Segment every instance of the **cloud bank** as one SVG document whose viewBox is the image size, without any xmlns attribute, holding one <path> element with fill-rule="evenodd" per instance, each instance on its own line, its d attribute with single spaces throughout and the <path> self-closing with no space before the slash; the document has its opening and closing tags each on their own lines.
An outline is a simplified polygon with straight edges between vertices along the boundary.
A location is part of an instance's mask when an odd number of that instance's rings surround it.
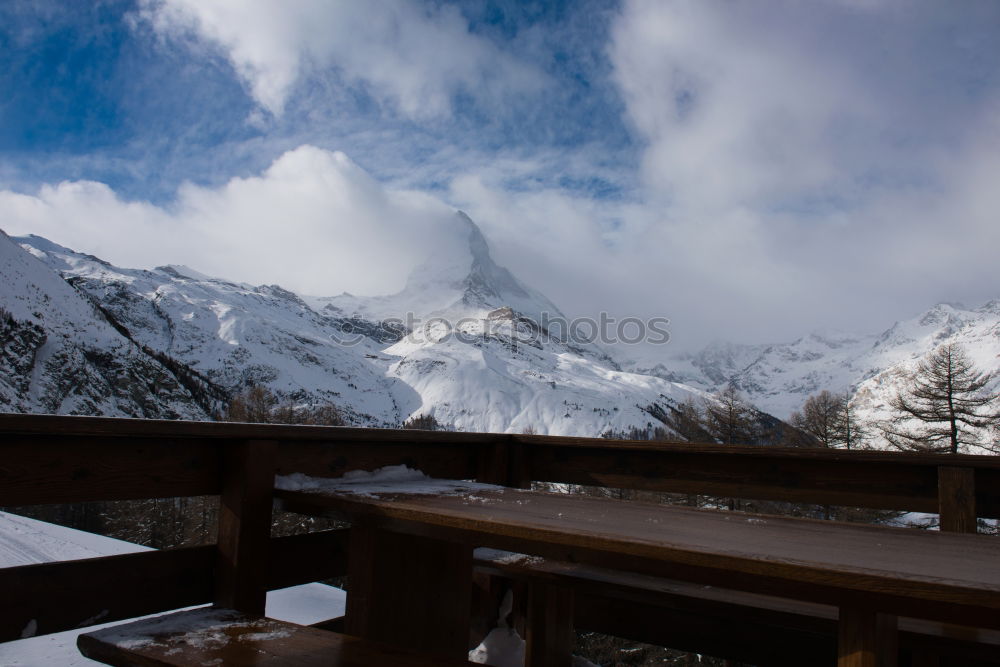
<svg viewBox="0 0 1000 667">
<path fill-rule="evenodd" d="M 259 176 L 233 179 L 219 188 L 184 186 L 170 207 L 121 200 L 106 184 L 81 181 L 42 187 L 36 195 L 0 191 L 0 217 L 4 230 L 13 235 L 36 234 L 72 248 L 91 253 L 120 266 L 146 268 L 166 264 L 186 264 L 210 275 L 257 284 L 274 283 L 303 293 L 323 296 L 347 291 L 365 294 L 391 293 L 401 288 L 416 262 L 428 254 L 435 239 L 449 232 L 453 212 L 440 202 L 418 192 L 388 189 L 374 180 L 343 154 L 305 146 L 284 154 Z"/>
<path fill-rule="evenodd" d="M 997 297 L 1000 194 L 1000 6 L 990 0 L 962 2 L 961 10 L 932 1 L 780 0 L 764 3 L 665 0 L 489 5 L 393 0 L 375 3 L 298 0 L 279 4 L 220 0 L 142 0 L 133 16 L 131 50 L 151 60 L 150 70 L 128 69 L 167 111 L 130 120 L 127 148 L 72 156 L 39 152 L 0 160 L 0 226 L 12 233 L 36 233 L 123 265 L 189 264 L 204 272 L 254 283 L 271 282 L 312 294 L 392 292 L 431 245 L 453 208 L 464 209 L 480 224 L 502 262 L 572 315 L 665 316 L 672 319 L 675 346 L 698 346 L 713 338 L 752 342 L 785 340 L 817 328 L 875 331 L 940 301 L 980 302 Z M 171 175 L 156 198 L 141 191 L 156 169 Z M 48 160 L 44 178 L 25 178 L 23 165 Z M 124 187 L 94 165 L 113 173 L 143 172 Z"/>
</svg>

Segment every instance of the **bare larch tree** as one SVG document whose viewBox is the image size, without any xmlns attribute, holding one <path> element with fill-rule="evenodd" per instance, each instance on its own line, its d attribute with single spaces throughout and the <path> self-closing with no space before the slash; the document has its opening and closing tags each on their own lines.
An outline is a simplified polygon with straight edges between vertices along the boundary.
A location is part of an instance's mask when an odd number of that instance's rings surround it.
<svg viewBox="0 0 1000 667">
<path fill-rule="evenodd" d="M 937 452 L 957 453 L 971 446 L 987 446 L 982 435 L 996 425 L 998 417 L 995 405 L 997 397 L 985 391 L 990 377 L 977 371 L 962 347 L 955 342 L 940 346 L 919 362 L 917 369 L 910 376 L 907 384 L 890 402 L 897 415 L 882 427 L 883 434 L 892 445 L 901 449 Z"/>
</svg>

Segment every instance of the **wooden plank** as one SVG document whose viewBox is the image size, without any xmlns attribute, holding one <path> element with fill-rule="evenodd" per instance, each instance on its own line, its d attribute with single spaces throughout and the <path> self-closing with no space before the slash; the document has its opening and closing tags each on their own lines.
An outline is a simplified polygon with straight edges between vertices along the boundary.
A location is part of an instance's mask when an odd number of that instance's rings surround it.
<svg viewBox="0 0 1000 667">
<path fill-rule="evenodd" d="M 838 626 L 838 667 L 896 667 L 898 652 L 896 633 L 895 617 L 878 613 L 870 609 L 851 607 L 841 607 Z"/>
<path fill-rule="evenodd" d="M 949 465 L 981 469 L 1000 470 L 1000 463 L 995 456 L 959 454 L 927 454 L 908 452 L 814 448 L 754 447 L 708 443 L 626 440 L 578 437 L 511 434 L 512 440 L 534 447 L 549 447 L 567 450 L 603 450 L 615 452 L 648 451 L 706 454 L 731 454 L 750 460 L 757 458 L 768 459 L 776 456 L 793 460 L 851 461 L 858 462 L 886 462 L 899 461 L 915 465 Z"/>
<path fill-rule="evenodd" d="M 496 485 L 507 485 L 509 477 L 510 451 L 510 443 L 505 440 L 478 447 L 476 464 L 477 468 L 475 478 L 477 482 Z M 461 479 L 464 477 L 454 477 L 451 479 Z"/>
<path fill-rule="evenodd" d="M 937 490 L 936 467 L 943 465 L 976 469 L 979 516 L 1000 518 L 1000 462 L 999 457 L 817 449 L 768 448 L 519 435 L 513 435 L 514 441 L 530 447 L 532 459 L 531 476 L 533 480 L 684 493 L 706 493 L 751 498 L 930 512 L 937 512 Z"/>
<path fill-rule="evenodd" d="M 994 566 L 1000 556 L 1000 543 L 989 537 L 784 518 L 761 517 L 670 506 L 504 489 L 490 492 L 476 491 L 475 497 L 396 495 L 378 498 L 279 492 L 287 509 L 309 513 L 352 515 L 394 530 L 443 539 L 465 540 L 472 544 L 713 585 L 838 605 L 875 606 L 889 612 L 1000 629 L 1000 571 Z"/>
<path fill-rule="evenodd" d="M 467 656 L 472 592 L 472 549 L 464 545 L 439 540 L 403 535 L 366 526 L 354 525 L 351 532 L 347 608 L 345 628 L 350 635 L 458 659 Z"/>
<path fill-rule="evenodd" d="M 227 447 L 224 454 L 223 485 L 220 502 L 216 568 L 215 603 L 219 606 L 251 614 L 263 614 L 266 602 L 272 499 L 276 445 L 273 441 L 252 440 Z"/>
<path fill-rule="evenodd" d="M 526 625 L 525 667 L 569 667 L 572 663 L 572 655 L 575 644 L 575 635 L 573 623 L 574 596 L 572 588 L 541 582 L 530 584 L 528 590 L 528 609 Z"/>
<path fill-rule="evenodd" d="M 509 447 L 509 474 L 507 486 L 525 489 L 530 488 L 533 480 L 532 473 L 532 459 L 534 455 L 534 449 L 514 438 Z"/>
<path fill-rule="evenodd" d="M 940 529 L 945 532 L 977 533 L 975 470 L 971 468 L 963 468 L 951 466 L 940 466 L 938 472 Z"/>
<path fill-rule="evenodd" d="M 211 602 L 214 594 L 213 569 L 216 555 L 214 545 L 158 551 L 149 551 L 98 558 L 0 568 L 0 589 L 3 593 L 3 603 L 0 607 L 0 642 L 19 639 L 27 628 L 33 627 L 36 635 L 45 634 Z M 341 576 L 347 573 L 346 559 L 347 529 L 272 539 L 270 543 L 270 574 L 267 585 L 270 590 Z"/>
<path fill-rule="evenodd" d="M 410 651 L 371 642 L 338 633 L 261 617 L 250 616 L 223 609 L 198 609 L 79 635 L 78 646 L 87 658 L 123 667 L 154 666 L 200 667 L 204 665 L 224 665 L 232 667 L 294 666 L 299 667 L 357 667 L 375 665 L 395 665 L 401 667 L 430 667 L 472 664 L 465 660 L 450 660 L 436 656 L 426 656 Z"/>
<path fill-rule="evenodd" d="M 931 512 L 937 511 L 937 467 L 908 464 L 896 459 L 868 460 L 801 458 L 787 452 L 748 456 L 743 451 L 733 452 L 733 448 L 704 451 L 666 450 L 607 447 L 568 448 L 539 445 L 531 448 L 531 480 L 679 493 L 692 493 L 730 497 Z"/>
<path fill-rule="evenodd" d="M 204 439 L 150 438 L 111 439 L 91 436 L 76 437 L 5 435 L 0 440 L 0 506 L 5 506 L 206 495 L 218 494 L 220 489 L 220 444 Z"/>
<path fill-rule="evenodd" d="M 875 619 L 876 615 L 874 611 L 845 608 L 841 610 L 838 628 L 838 667 L 878 667 L 878 654 L 876 646 Z"/>
<path fill-rule="evenodd" d="M 531 483 L 528 448 L 522 443 L 514 441 L 512 437 L 508 435 L 510 439 L 479 446 L 479 451 L 477 481 L 497 485 L 508 486 L 514 488 L 529 488 Z"/>
<path fill-rule="evenodd" d="M 0 606 L 0 642 L 56 632 L 204 603 L 211 600 L 213 587 L 212 570 L 215 546 L 182 549 L 144 552 L 65 562 L 47 563 L 0 569 L 0 589 L 3 593 L 3 602 Z"/>
<path fill-rule="evenodd" d="M 467 443 L 409 442 L 377 442 L 354 440 L 333 443 L 286 441 L 280 443 L 276 461 L 276 474 L 300 473 L 320 477 L 339 477 L 351 470 L 373 470 L 386 466 L 403 464 L 434 477 L 449 479 L 471 479 L 476 477 L 478 472 L 477 456 L 480 445 Z M 399 433 L 414 433 L 408 430 Z"/>
</svg>

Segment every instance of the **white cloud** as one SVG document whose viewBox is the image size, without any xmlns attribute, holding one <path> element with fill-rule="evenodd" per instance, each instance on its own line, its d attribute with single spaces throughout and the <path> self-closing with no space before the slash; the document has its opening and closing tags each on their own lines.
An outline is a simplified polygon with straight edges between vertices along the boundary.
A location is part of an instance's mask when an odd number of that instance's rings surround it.
<svg viewBox="0 0 1000 667">
<path fill-rule="evenodd" d="M 543 81 L 543 74 L 498 49 L 493 43 L 469 32 L 468 25 L 456 8 L 447 6 L 424 7 L 410 0 L 359 2 L 352 0 L 288 0 L 280 3 L 261 0 L 144 0 L 141 14 L 164 36 L 196 36 L 221 48 L 258 103 L 273 114 L 281 114 L 297 82 L 306 73 L 314 74 L 335 67 L 349 83 L 360 85 L 416 120 L 449 115 L 453 95 L 461 90 L 487 103 L 500 103 L 505 95 L 537 89 Z"/>
<path fill-rule="evenodd" d="M 678 344 L 698 345 L 711 338 L 761 342 L 786 339 L 818 326 L 870 331 L 945 299 L 978 302 L 997 296 L 1000 194 L 1000 77 L 995 73 L 1000 44 L 991 35 L 987 2 L 959 14 L 940 4 L 844 1 L 747 3 L 629 0 L 616 16 L 607 50 L 627 117 L 640 144 L 637 178 L 619 160 L 601 161 L 604 145 L 473 147 L 476 143 L 422 135 L 406 120 L 386 130 L 380 119 L 345 119 L 343 136 L 332 142 L 393 182 L 377 183 L 342 154 L 305 147 L 286 153 L 260 174 L 212 187 L 183 186 L 169 207 L 126 201 L 102 183 L 76 182 L 44 187 L 32 195 L 0 193 L 0 226 L 13 233 L 34 232 L 125 266 L 187 263 L 202 271 L 249 282 L 274 282 L 308 293 L 386 293 L 398 288 L 451 210 L 435 197 L 410 190 L 430 184 L 450 203 L 468 211 L 494 243 L 498 259 L 570 313 L 670 316 Z M 145 5 L 145 15 L 163 34 L 215 45 L 231 60 L 262 107 L 278 114 L 302 79 L 333 69 L 415 119 L 448 114 L 454 92 L 466 87 L 485 100 L 536 76 L 469 31 L 455 9 L 436 3 L 426 11 L 409 2 L 357 3 L 290 2 L 273 11 L 260 4 L 165 0 Z M 560 183 L 614 182 L 625 200 L 598 197 Z M 275 154 L 288 144 L 268 135 L 264 117 L 260 153 Z M 298 141 L 319 142 L 322 128 L 308 127 Z"/>
<path fill-rule="evenodd" d="M 812 327 L 876 328 L 926 307 L 936 300 L 984 300 L 996 295 L 997 276 L 991 256 L 997 237 L 996 155 L 998 82 L 990 63 L 997 46 L 974 13 L 959 18 L 935 3 L 775 2 L 766 4 L 659 0 L 628 0 L 612 28 L 608 52 L 628 118 L 641 145 L 640 171 L 646 220 L 638 229 L 631 264 L 637 273 L 666 286 L 673 295 L 659 298 L 681 327 L 690 322 L 700 335 L 748 339 L 785 338 Z"/>
<path fill-rule="evenodd" d="M 275 283 L 306 294 L 325 295 L 348 291 L 360 294 L 390 293 L 400 289 L 413 266 L 427 256 L 431 245 L 454 215 L 451 209 L 424 194 L 384 188 L 342 154 L 304 146 L 280 156 L 262 175 L 235 179 L 216 189 L 185 185 L 167 209 L 146 203 L 122 201 L 107 185 L 91 182 L 68 182 L 41 188 L 36 196 L 0 191 L 0 225 L 11 235 L 34 233 L 80 251 L 92 253 L 120 266 L 146 268 L 169 263 L 187 264 L 210 275 L 253 283 Z"/>
<path fill-rule="evenodd" d="M 857 128 L 883 122 L 864 88 L 845 69 L 845 63 L 815 50 L 803 52 L 803 35 L 817 28 L 807 16 L 814 8 L 779 1 L 769 12 L 757 5 L 708 2 L 628 1 L 614 28 L 609 52 L 630 119 L 647 146 L 642 169 L 647 184 L 678 203 L 698 206 L 767 204 L 841 185 L 847 180 L 843 173 Z"/>
</svg>

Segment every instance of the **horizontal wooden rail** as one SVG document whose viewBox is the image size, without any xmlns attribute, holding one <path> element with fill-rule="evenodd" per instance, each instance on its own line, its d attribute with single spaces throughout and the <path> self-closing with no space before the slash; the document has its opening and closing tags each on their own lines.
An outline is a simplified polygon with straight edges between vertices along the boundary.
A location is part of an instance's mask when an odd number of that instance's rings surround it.
<svg viewBox="0 0 1000 667">
<path fill-rule="evenodd" d="M 512 441 L 525 449 L 527 476 L 533 481 L 770 500 L 928 512 L 939 512 L 939 468 L 973 470 L 976 503 L 975 514 L 981 517 L 1000 518 L 1000 457 L 964 455 L 926 455 L 909 453 L 815 449 L 769 448 L 515 435 Z"/>
<path fill-rule="evenodd" d="M 218 494 L 221 487 L 222 448 L 249 440 L 277 441 L 276 472 L 335 477 L 351 470 L 406 464 L 435 477 L 479 480 L 512 486 L 526 486 L 532 481 L 910 511 L 937 512 L 943 507 L 957 514 L 956 526 L 974 527 L 973 517 L 1000 518 L 1000 457 L 811 449 L 769 448 L 520 435 L 329 427 L 168 421 L 0 414 L 0 506 Z"/>
<path fill-rule="evenodd" d="M 176 439 L 168 436 L 111 438 L 90 435 L 68 436 L 5 434 L 0 445 L 0 506 L 7 506 L 208 495 L 218 494 L 221 488 L 220 475 L 221 467 L 220 442 L 204 439 Z"/>
<path fill-rule="evenodd" d="M 275 440 L 279 446 L 275 469 L 278 474 L 298 472 L 319 476 L 338 476 L 350 470 L 371 470 L 382 466 L 405 464 L 436 477 L 466 479 L 479 476 L 480 449 L 504 442 L 510 437 L 500 434 L 479 434 L 401 430 L 220 423 L 0 414 L 0 506 L 213 495 L 220 493 L 223 449 L 251 440 Z"/>
<path fill-rule="evenodd" d="M 3 593 L 3 602 L 0 606 L 0 642 L 73 629 L 211 602 L 214 590 L 215 545 L 150 551 L 88 559 L 38 564 L 0 569 L 0 589 Z M 347 530 L 335 530 L 296 536 L 273 538 L 270 543 L 268 588 L 272 590 L 344 575 L 347 570 Z"/>
</svg>

